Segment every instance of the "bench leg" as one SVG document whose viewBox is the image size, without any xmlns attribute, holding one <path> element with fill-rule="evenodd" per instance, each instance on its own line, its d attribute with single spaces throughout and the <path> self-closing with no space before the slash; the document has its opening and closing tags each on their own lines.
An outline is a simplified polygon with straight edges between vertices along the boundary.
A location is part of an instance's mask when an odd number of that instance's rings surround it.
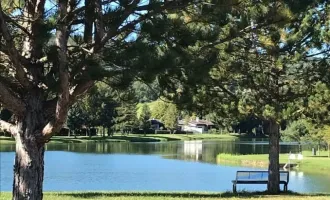
<svg viewBox="0 0 330 200">
<path fill-rule="evenodd" d="M 287 192 L 287 184 L 284 184 L 284 192 Z"/>
<path fill-rule="evenodd" d="M 233 193 L 236 193 L 237 192 L 236 185 L 237 184 L 233 184 Z"/>
</svg>

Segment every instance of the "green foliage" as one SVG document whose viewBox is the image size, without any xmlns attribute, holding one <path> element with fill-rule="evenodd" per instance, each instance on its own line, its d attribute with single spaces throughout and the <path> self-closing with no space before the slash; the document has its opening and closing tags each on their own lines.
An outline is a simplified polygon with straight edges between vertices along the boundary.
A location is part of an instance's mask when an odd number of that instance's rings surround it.
<svg viewBox="0 0 330 200">
<path fill-rule="evenodd" d="M 176 105 L 172 103 L 166 101 L 160 100 L 156 100 L 158 101 L 151 102 L 149 105 L 151 113 L 151 118 L 153 118 L 158 119 L 164 123 L 166 128 L 168 128 L 172 129 L 176 128 L 179 112 Z"/>
<path fill-rule="evenodd" d="M 323 127 L 321 131 L 323 136 L 324 141 L 326 141 L 330 146 L 330 126 L 328 125 L 327 125 Z"/>
<path fill-rule="evenodd" d="M 306 112 L 316 123 L 330 123 L 330 100 L 329 102 L 330 96 L 330 91 L 329 87 L 327 87 L 325 83 L 317 82 L 313 88 L 312 93 L 308 98 L 308 106 Z"/>
<path fill-rule="evenodd" d="M 148 104 L 150 108 L 151 113 L 151 117 L 157 119 L 162 120 L 163 117 L 166 112 L 168 107 L 168 103 L 161 100 L 156 100 L 158 101 L 154 101 Z"/>
<path fill-rule="evenodd" d="M 78 129 L 82 126 L 93 127 L 100 126 L 109 128 L 112 127 L 115 122 L 114 119 L 116 116 L 115 108 L 117 107 L 118 103 L 114 96 L 114 91 L 104 84 L 99 83 L 91 90 L 90 95 L 85 97 L 74 105 L 72 107 L 69 112 L 68 119 L 68 126 L 72 129 Z"/>
<path fill-rule="evenodd" d="M 67 124 L 70 129 L 74 130 L 83 128 L 83 126 L 91 127 L 94 125 L 93 122 L 92 115 L 89 114 L 91 114 L 91 110 L 88 104 L 88 98 L 84 98 L 71 107 L 70 111 L 69 111 Z"/>
<path fill-rule="evenodd" d="M 305 119 L 299 119 L 301 120 L 293 121 L 282 133 L 282 138 L 283 140 L 292 141 L 310 141 L 318 135 L 319 129 L 309 121 Z"/>
<path fill-rule="evenodd" d="M 122 102 L 119 107 L 116 108 L 116 112 L 115 123 L 114 129 L 118 131 L 128 130 L 132 131 L 131 130 L 138 125 L 137 123 L 138 121 L 136 116 L 136 112 L 135 107 L 136 107 L 135 103 L 127 102 Z"/>
<path fill-rule="evenodd" d="M 141 108 L 141 113 L 139 117 L 139 120 L 141 120 L 145 121 L 150 119 L 151 115 L 150 109 L 148 105 L 147 104 L 143 104 Z"/>
<path fill-rule="evenodd" d="M 139 124 L 142 129 L 146 131 L 148 129 L 149 129 L 151 124 L 150 123 L 148 120 L 150 119 L 151 115 L 150 109 L 148 105 L 147 104 L 143 104 L 141 108 L 141 113 L 139 117 Z"/>
<path fill-rule="evenodd" d="M 146 110 L 151 113 L 147 113 L 150 118 L 158 119 L 159 120 L 164 123 L 166 128 L 168 128 L 172 129 L 176 128 L 177 122 L 177 120 L 179 116 L 179 111 L 174 103 L 169 102 L 161 100 L 157 100 L 149 103 L 139 104 L 137 106 L 137 116 L 139 119 L 143 118 L 142 113 L 147 111 Z"/>
<path fill-rule="evenodd" d="M 292 1 L 283 1 L 271 4 L 267 1 L 262 1 L 255 5 L 252 1 L 243 1 L 241 9 L 246 12 L 231 12 L 224 21 L 215 23 L 220 31 L 217 41 L 224 40 L 216 45 L 218 52 L 216 60 L 212 63 L 211 68 L 206 67 L 202 69 L 210 72 L 200 82 L 195 79 L 190 87 L 183 85 L 183 93 L 178 94 L 179 103 L 190 105 L 189 110 L 204 111 L 235 121 L 243 116 L 254 115 L 265 120 L 273 120 L 278 123 L 284 119 L 298 118 L 304 105 L 296 102 L 304 102 L 303 98 L 311 95 L 313 86 L 317 80 L 316 76 L 325 77 L 319 71 L 311 74 L 318 65 L 325 62 L 321 59 L 310 55 L 312 49 L 319 49 L 319 43 L 325 45 L 326 38 L 320 35 L 326 25 L 322 18 L 327 15 L 328 4 L 314 4 L 313 0 L 303 5 L 293 6 Z M 327 104 L 318 98 L 318 105 L 319 113 L 326 116 Z M 233 37 L 229 40 L 225 40 L 229 35 Z M 206 74 L 198 73 L 198 77 Z M 243 32 L 242 36 L 234 37 Z M 320 96 L 327 96 L 324 92 Z M 249 25 L 256 27 L 250 29 Z M 321 104 L 325 106 L 321 110 Z M 215 12 L 220 11 L 209 9 Z M 186 83 L 189 85 L 189 79 Z M 330 65 L 322 64 L 324 66 Z"/>
<path fill-rule="evenodd" d="M 175 104 L 169 103 L 168 104 L 166 111 L 161 119 L 164 123 L 166 128 L 175 129 L 177 124 L 178 115 L 178 111 Z"/>
<path fill-rule="evenodd" d="M 148 85 L 139 81 L 135 81 L 132 86 L 135 92 L 136 100 L 137 98 L 140 103 L 151 102 L 157 100 L 159 96 L 160 90 L 159 92 L 159 87 L 156 81 L 152 82 L 154 83 L 148 84 Z"/>
<path fill-rule="evenodd" d="M 12 13 L 13 12 L 17 10 L 15 9 L 21 9 L 24 5 L 24 1 L 18 0 L 2 0 L 2 2 L 1 2 L 3 10 L 8 13 Z"/>
<path fill-rule="evenodd" d="M 277 116 L 275 115 L 277 114 L 275 109 L 274 107 L 269 105 L 265 105 L 264 108 L 264 112 L 263 110 L 262 116 L 263 116 L 267 119 L 271 119 Z"/>
</svg>

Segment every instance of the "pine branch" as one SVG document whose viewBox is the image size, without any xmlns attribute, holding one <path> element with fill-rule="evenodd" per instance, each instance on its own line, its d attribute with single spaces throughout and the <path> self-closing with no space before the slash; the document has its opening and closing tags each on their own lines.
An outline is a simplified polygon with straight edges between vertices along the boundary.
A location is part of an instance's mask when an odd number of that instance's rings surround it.
<svg viewBox="0 0 330 200">
<path fill-rule="evenodd" d="M 101 0 L 95 0 L 95 9 L 96 13 L 95 26 L 95 38 L 96 48 L 100 48 L 98 47 L 101 43 L 101 41 L 104 35 L 104 31 L 103 16 L 102 9 Z"/>
<path fill-rule="evenodd" d="M 214 47 L 220 44 L 222 44 L 226 42 L 228 42 L 236 38 L 242 37 L 247 34 L 251 33 L 251 32 L 264 27 L 271 25 L 280 23 L 284 21 L 285 20 L 281 19 L 279 20 L 273 21 L 257 24 L 255 24 L 253 28 L 250 24 L 250 26 L 247 26 L 239 31 L 236 35 L 230 35 L 225 38 L 219 40 L 208 44 L 201 48 L 203 49 L 211 47 Z M 298 21 L 295 19 L 290 22 L 292 23 Z"/>
<path fill-rule="evenodd" d="M 59 23 L 56 32 L 56 46 L 58 47 L 59 79 L 60 93 L 58 94 L 58 98 L 56 107 L 55 116 L 54 120 L 50 121 L 44 128 L 42 132 L 45 140 L 47 141 L 55 132 L 59 131 L 62 126 L 65 122 L 67 115 L 69 107 L 69 95 L 70 97 L 69 88 L 69 74 L 67 64 L 67 36 L 66 38 L 67 30 L 67 25 L 65 17 L 67 13 L 68 0 L 59 0 L 59 14 L 58 19 Z"/>
<path fill-rule="evenodd" d="M 16 72 L 15 76 L 22 86 L 27 87 L 25 88 L 30 88 L 31 84 L 26 75 L 23 65 L 23 61 L 27 61 L 21 57 L 16 48 L 12 37 L 10 33 L 7 25 L 5 21 L 4 16 L 3 10 L 1 4 L 1 0 L 0 2 L 0 33 L 2 33 L 2 35 L 6 42 L 6 48 L 8 51 L 8 55 L 16 70 Z"/>
<path fill-rule="evenodd" d="M 69 16 L 79 16 L 80 13 L 86 10 L 87 7 L 85 6 L 87 5 L 80 7 L 76 9 L 70 13 L 69 12 Z M 106 0 L 102 2 L 101 3 L 102 6 L 109 4 L 113 2 L 115 2 L 115 0 Z"/>
<path fill-rule="evenodd" d="M 25 110 L 25 106 L 23 102 L 10 90 L 8 89 L 8 85 L 4 84 L 2 79 L 0 79 L 0 101 L 5 107 L 6 108 L 11 111 L 15 114 L 19 116 L 23 115 L 23 114 Z"/>
<path fill-rule="evenodd" d="M 91 44 L 93 40 L 93 30 L 94 12 L 94 5 L 92 1 L 93 0 L 85 0 L 85 4 L 84 23 L 84 42 L 88 44 Z"/>
<path fill-rule="evenodd" d="M 95 48 L 94 51 L 95 52 L 99 51 L 110 39 L 119 34 L 126 31 L 126 30 L 130 29 L 145 19 L 148 14 L 145 15 L 136 20 L 134 20 L 125 25 L 121 28 L 119 28 L 132 13 L 134 13 L 134 11 L 139 1 L 140 0 L 134 0 L 132 4 L 125 8 L 123 15 L 119 18 L 121 19 L 117 21 L 119 22 L 115 24 L 114 25 L 108 32 L 104 34 L 104 36 L 99 43 L 98 47 Z"/>
<path fill-rule="evenodd" d="M 7 22 L 12 24 L 16 27 L 22 31 L 30 38 L 32 38 L 32 34 L 24 27 L 17 23 L 16 20 L 15 20 L 9 16 L 4 13 L 3 14 L 5 21 L 7 21 Z"/>
<path fill-rule="evenodd" d="M 155 13 L 159 13 L 163 11 L 168 10 L 182 8 L 186 7 L 189 3 L 183 3 L 179 5 L 174 1 L 161 3 L 160 7 L 155 6 L 157 7 L 157 11 L 155 10 L 154 5 L 149 4 L 145 6 L 137 6 L 139 2 L 138 0 L 134 0 L 130 5 L 126 7 L 122 16 L 121 17 L 117 26 L 110 29 L 104 36 L 101 42 L 100 48 L 94 48 L 94 52 L 96 52 L 100 50 L 111 38 L 124 32 L 131 29 L 134 29 L 135 25 L 149 18 L 155 14 Z M 122 26 L 127 19 L 129 15 L 134 14 L 132 13 L 137 14 L 136 11 L 145 11 L 143 10 L 148 10 L 148 14 L 140 14 L 138 19 L 131 21 L 125 25 Z M 123 26 L 120 28 L 118 27 Z"/>
<path fill-rule="evenodd" d="M 77 84 L 75 88 L 73 89 L 72 90 L 70 97 L 70 103 L 72 104 L 74 102 L 83 95 L 94 85 L 95 81 L 91 80 L 87 81 L 85 81 L 78 84 Z"/>
<path fill-rule="evenodd" d="M 236 94 L 235 94 L 223 86 L 224 85 L 218 84 L 215 88 L 215 89 L 218 88 L 222 91 L 229 95 L 230 97 L 236 100 L 238 100 L 239 99 Z"/>
</svg>

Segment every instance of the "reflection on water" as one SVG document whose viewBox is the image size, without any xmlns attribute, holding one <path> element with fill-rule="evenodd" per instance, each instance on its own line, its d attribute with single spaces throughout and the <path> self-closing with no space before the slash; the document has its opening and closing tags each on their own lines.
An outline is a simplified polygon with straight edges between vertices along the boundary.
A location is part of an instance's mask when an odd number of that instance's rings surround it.
<svg viewBox="0 0 330 200">
<path fill-rule="evenodd" d="M 231 181 L 235 176 L 236 170 L 250 170 L 254 168 L 215 165 L 218 153 L 243 154 L 268 153 L 268 143 L 262 140 L 248 141 L 189 141 L 150 143 L 101 143 L 59 144 L 48 144 L 45 159 L 45 190 L 129 190 L 200 191 L 222 191 L 231 190 Z M 289 189 L 299 192 L 330 192 L 328 185 L 330 181 L 330 176 L 314 175 L 291 171 Z M 12 173 L 15 145 L 0 145 L 0 152 L 1 164 L 0 173 L 1 177 L 0 184 L 1 190 L 7 191 L 11 189 Z M 280 153 L 298 152 L 298 145 L 283 143 L 280 149 Z M 251 190 L 266 190 L 264 185 L 248 185 L 237 188 Z"/>
<path fill-rule="evenodd" d="M 194 141 L 184 141 L 183 146 L 184 150 L 183 155 L 189 158 L 191 158 L 197 161 L 200 160 L 202 160 L 203 146 L 203 144 L 201 140 L 196 140 Z"/>
<path fill-rule="evenodd" d="M 187 141 L 162 142 L 146 143 L 136 143 L 122 142 L 116 143 L 112 142 L 99 142 L 95 143 L 91 142 L 87 143 L 76 143 L 60 144 L 52 143 L 46 145 L 46 151 L 68 151 L 86 153 L 114 153 L 137 154 L 175 154 L 186 155 L 185 151 L 190 152 L 195 149 L 205 157 L 206 154 L 214 158 L 219 152 L 233 154 L 264 154 L 268 153 L 268 143 L 264 141 L 259 141 L 254 138 L 255 142 L 241 141 L 203 141 L 199 140 Z M 282 144 L 279 151 L 282 153 L 297 152 L 299 148 L 296 144 L 290 144 Z M 15 144 L 9 145 L 0 145 L 0 152 L 6 152 L 15 151 Z"/>
</svg>

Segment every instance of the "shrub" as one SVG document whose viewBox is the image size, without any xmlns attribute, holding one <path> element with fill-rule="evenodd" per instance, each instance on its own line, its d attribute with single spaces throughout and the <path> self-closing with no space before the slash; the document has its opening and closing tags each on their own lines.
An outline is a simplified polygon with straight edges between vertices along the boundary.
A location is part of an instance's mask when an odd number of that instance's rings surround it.
<svg viewBox="0 0 330 200">
<path fill-rule="evenodd" d="M 301 120 L 294 121 L 291 123 L 289 125 L 282 133 L 282 139 L 286 141 L 295 141 L 314 140 L 314 141 L 317 140 L 317 136 L 319 132 L 319 129 L 309 121 L 305 119 L 299 119 Z"/>
<path fill-rule="evenodd" d="M 158 134 L 171 134 L 171 131 L 169 130 L 156 130 L 155 133 Z"/>
</svg>

